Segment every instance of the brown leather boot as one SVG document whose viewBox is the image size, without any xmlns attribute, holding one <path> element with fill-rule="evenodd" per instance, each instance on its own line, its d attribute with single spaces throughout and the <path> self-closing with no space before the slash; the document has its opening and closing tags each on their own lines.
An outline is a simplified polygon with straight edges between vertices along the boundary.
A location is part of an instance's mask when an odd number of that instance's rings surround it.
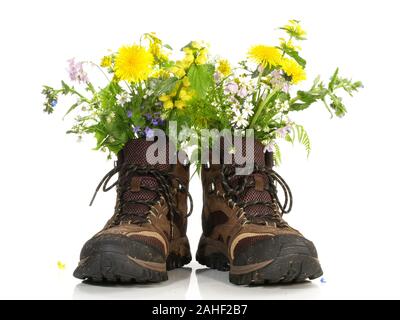
<svg viewBox="0 0 400 320">
<path fill-rule="evenodd" d="M 117 185 L 117 200 L 114 214 L 105 227 L 85 244 L 81 252 L 80 263 L 74 273 L 75 278 L 98 282 L 103 281 L 118 282 L 160 282 L 168 279 L 166 271 L 188 264 L 191 260 L 191 254 L 188 240 L 186 236 L 187 218 L 192 210 L 192 201 L 188 192 L 189 172 L 189 165 L 175 164 L 157 164 L 151 167 L 146 160 L 146 152 L 149 146 L 154 143 L 141 139 L 129 141 L 120 153 L 115 168 L 106 175 L 98 186 L 96 192 L 103 186 L 104 191 L 110 190 L 113 186 Z M 107 186 L 112 176 L 118 173 L 118 179 L 113 185 Z M 187 201 L 188 195 L 190 200 L 190 210 L 187 214 Z M 159 151 L 168 153 L 168 149 Z"/>
<path fill-rule="evenodd" d="M 256 284 L 286 282 L 300 282 L 309 279 L 315 279 L 323 274 L 318 259 L 317 252 L 312 242 L 308 240 L 298 231 L 290 227 L 282 218 L 283 214 L 289 212 L 292 206 L 291 192 L 284 180 L 272 169 L 273 165 L 272 153 L 264 153 L 262 144 L 255 140 L 254 169 L 253 174 L 246 176 L 235 175 L 235 165 L 203 165 L 202 170 L 203 198 L 203 234 L 200 241 L 196 258 L 198 262 L 211 268 L 223 271 L 230 270 L 230 281 L 235 284 Z M 285 201 L 282 206 L 277 196 L 277 184 L 283 189 L 285 196 Z"/>
</svg>

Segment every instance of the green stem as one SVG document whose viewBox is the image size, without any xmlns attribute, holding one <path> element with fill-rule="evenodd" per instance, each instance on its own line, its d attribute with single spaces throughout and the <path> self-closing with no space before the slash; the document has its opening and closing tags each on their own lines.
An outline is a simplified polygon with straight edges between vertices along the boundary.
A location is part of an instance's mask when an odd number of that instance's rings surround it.
<svg viewBox="0 0 400 320">
<path fill-rule="evenodd" d="M 254 116 L 253 117 L 250 124 L 249 128 L 254 128 L 254 126 L 262 112 L 266 105 L 267 106 L 269 104 L 274 97 L 278 91 L 279 90 L 273 90 L 273 91 L 269 93 L 269 94 L 259 105 Z"/>
<path fill-rule="evenodd" d="M 330 114 L 331 118 L 332 119 L 334 115 L 333 114 L 325 99 L 326 98 L 322 98 L 321 100 L 326 108 Z"/>
</svg>

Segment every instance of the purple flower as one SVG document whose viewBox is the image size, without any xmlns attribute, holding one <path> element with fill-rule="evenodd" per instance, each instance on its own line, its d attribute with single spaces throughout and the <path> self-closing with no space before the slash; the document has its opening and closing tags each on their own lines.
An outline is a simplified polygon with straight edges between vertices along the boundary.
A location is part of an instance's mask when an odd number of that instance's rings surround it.
<svg viewBox="0 0 400 320">
<path fill-rule="evenodd" d="M 140 126 L 133 126 L 132 129 L 135 134 L 139 133 L 140 131 Z"/>
<path fill-rule="evenodd" d="M 132 112 L 133 111 L 129 110 L 127 112 L 127 117 L 130 118 L 132 117 Z"/>
<path fill-rule="evenodd" d="M 159 119 L 157 118 L 153 118 L 155 119 L 152 119 L 151 123 L 155 126 L 157 126 L 159 123 Z"/>
<path fill-rule="evenodd" d="M 152 115 L 150 113 L 146 113 L 145 115 L 144 113 L 145 118 L 149 121 L 153 120 L 152 119 Z"/>
<path fill-rule="evenodd" d="M 57 100 L 52 100 L 50 103 L 50 105 L 54 108 L 57 104 Z"/>
<path fill-rule="evenodd" d="M 283 138 L 289 133 L 291 132 L 291 125 L 285 125 L 287 126 L 277 129 L 276 132 L 277 136 Z"/>
<path fill-rule="evenodd" d="M 247 90 L 243 85 L 239 90 L 237 94 L 239 97 L 244 98 L 246 97 L 248 92 L 247 91 Z"/>
<path fill-rule="evenodd" d="M 80 83 L 86 83 L 88 82 L 88 78 L 87 74 L 83 69 L 83 62 L 76 62 L 74 57 L 73 59 L 68 60 L 69 65 L 68 68 L 69 78 L 70 76 L 71 81 L 76 81 Z"/>
<path fill-rule="evenodd" d="M 219 82 L 221 79 L 221 74 L 219 72 L 215 72 L 213 76 L 214 76 L 214 80 L 217 82 Z"/>
<path fill-rule="evenodd" d="M 154 137 L 154 132 L 151 128 L 147 127 L 146 127 L 144 131 L 146 138 L 150 138 L 149 139 L 153 137 Z"/>
<path fill-rule="evenodd" d="M 271 72 L 271 77 L 272 75 L 271 82 L 272 86 L 279 89 L 279 88 L 283 90 L 283 92 L 288 93 L 290 87 L 289 82 L 287 82 L 279 70 L 273 70 L 275 71 Z"/>
<path fill-rule="evenodd" d="M 282 85 L 282 89 L 285 93 L 289 93 L 290 86 L 289 82 L 284 82 L 283 87 Z"/>
<path fill-rule="evenodd" d="M 273 142 L 271 142 L 267 144 L 265 148 L 265 150 L 269 152 L 273 152 L 275 151 L 275 147 Z"/>
<path fill-rule="evenodd" d="M 231 82 L 227 84 L 224 89 L 224 93 L 227 94 L 236 94 L 238 92 L 238 88 L 239 89 L 237 84 L 233 82 Z"/>
</svg>

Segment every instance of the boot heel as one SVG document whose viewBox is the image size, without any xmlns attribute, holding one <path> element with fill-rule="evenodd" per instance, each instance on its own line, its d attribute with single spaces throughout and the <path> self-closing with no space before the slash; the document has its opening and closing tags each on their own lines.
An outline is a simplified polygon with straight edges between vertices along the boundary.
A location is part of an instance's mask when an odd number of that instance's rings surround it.
<svg viewBox="0 0 400 320">
<path fill-rule="evenodd" d="M 170 253 L 167 258 L 166 264 L 167 266 L 167 270 L 172 270 L 174 269 L 183 267 L 185 265 L 190 263 L 192 259 L 188 238 L 186 236 L 181 238 L 173 240 L 172 240 L 171 244 Z"/>
<path fill-rule="evenodd" d="M 216 269 L 220 271 L 230 271 L 230 264 L 229 260 L 224 252 L 223 247 L 222 249 L 223 244 L 219 242 L 209 238 L 202 236 L 200 240 L 198 250 L 196 256 L 196 260 L 202 265 L 204 265 L 212 269 Z"/>
</svg>

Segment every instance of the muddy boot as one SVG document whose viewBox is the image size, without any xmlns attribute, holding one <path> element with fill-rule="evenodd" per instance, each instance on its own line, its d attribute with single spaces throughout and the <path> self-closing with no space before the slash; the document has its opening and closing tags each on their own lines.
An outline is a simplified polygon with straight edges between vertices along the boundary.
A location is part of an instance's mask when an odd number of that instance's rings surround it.
<svg viewBox="0 0 400 320">
<path fill-rule="evenodd" d="M 78 278 L 96 282 L 106 281 L 113 282 L 160 282 L 168 279 L 167 271 L 188 264 L 191 260 L 189 244 L 186 236 L 187 218 L 192 210 L 192 201 L 188 192 L 189 172 L 189 164 L 163 164 L 149 165 L 146 159 L 146 152 L 149 146 L 155 143 L 142 139 L 137 139 L 129 142 L 120 153 L 115 168 L 105 176 L 98 187 L 96 193 L 103 185 L 103 191 L 109 191 L 113 186 L 117 186 L 117 198 L 115 212 L 104 228 L 86 243 L 81 252 L 79 265 L 73 275 Z M 118 180 L 112 185 L 108 185 L 114 174 L 118 174 Z M 168 145 L 166 150 L 160 150 L 160 154 L 166 152 L 168 162 Z M 190 200 L 190 209 L 188 214 L 187 203 L 188 196 Z"/>
<path fill-rule="evenodd" d="M 289 212 L 292 206 L 292 199 L 290 189 L 282 178 L 272 169 L 273 165 L 272 153 L 264 153 L 262 143 L 254 141 L 254 169 L 250 175 L 235 175 L 235 165 L 213 164 L 203 165 L 202 170 L 203 198 L 203 234 L 200 241 L 196 258 L 198 262 L 211 268 L 229 272 L 230 281 L 235 284 L 251 284 L 301 282 L 307 279 L 314 279 L 321 276 L 322 272 L 314 245 L 298 231 L 292 228 L 282 219 L 282 215 Z M 283 206 L 277 196 L 277 185 L 283 189 L 285 200 Z"/>
</svg>

